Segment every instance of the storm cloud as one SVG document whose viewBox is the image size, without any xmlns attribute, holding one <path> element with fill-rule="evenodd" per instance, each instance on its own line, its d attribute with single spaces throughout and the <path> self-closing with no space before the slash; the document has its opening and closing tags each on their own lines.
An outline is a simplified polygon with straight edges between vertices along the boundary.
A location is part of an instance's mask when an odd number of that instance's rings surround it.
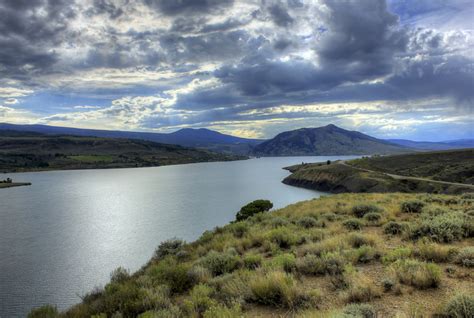
<svg viewBox="0 0 474 318">
<path fill-rule="evenodd" d="M 458 0 L 454 3 L 421 1 L 416 6 L 402 0 L 343 0 L 339 1 L 259 0 L 238 1 L 226 0 L 117 0 L 5 0 L 0 3 L 0 92 L 29 92 L 17 96 L 5 93 L 5 97 L 0 96 L 0 104 L 14 107 L 15 113 L 5 107 L 0 121 L 35 122 L 81 126 L 103 126 L 124 129 L 175 129 L 181 127 L 216 127 L 230 130 L 245 127 L 253 132 L 260 130 L 261 134 L 276 131 L 267 127 L 274 121 L 285 122 L 284 128 L 299 127 L 315 120 L 319 123 L 326 120 L 357 126 L 361 116 L 376 116 L 384 111 L 396 117 L 399 112 L 421 113 L 428 118 L 434 104 L 454 118 L 471 114 L 474 108 L 473 33 L 472 24 L 462 19 L 464 6 L 468 10 L 469 3 Z M 444 24 L 437 27 L 440 15 L 458 17 L 456 25 Z M 360 105 L 378 103 L 377 113 Z M 337 106 L 338 111 L 323 111 Z M 359 111 L 350 105 L 359 105 Z"/>
</svg>

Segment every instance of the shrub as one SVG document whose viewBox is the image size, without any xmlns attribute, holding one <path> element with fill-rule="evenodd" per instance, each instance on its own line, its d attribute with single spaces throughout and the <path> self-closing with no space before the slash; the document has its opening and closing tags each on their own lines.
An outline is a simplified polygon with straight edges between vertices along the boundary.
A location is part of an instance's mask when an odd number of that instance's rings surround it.
<svg viewBox="0 0 474 318">
<path fill-rule="evenodd" d="M 249 286 L 250 278 L 251 276 L 249 271 L 245 271 L 243 272 L 235 272 L 232 274 L 226 274 L 221 276 L 215 277 L 211 282 L 210 280 L 210 285 L 215 287 L 217 291 L 216 296 L 221 300 L 227 304 L 231 304 L 237 302 L 243 304 L 246 302 L 244 301 L 251 299 L 252 293 Z"/>
<path fill-rule="evenodd" d="M 287 228 L 278 228 L 268 232 L 268 237 L 270 241 L 276 244 L 281 248 L 285 249 L 290 247 L 296 243 L 296 239 L 293 233 Z"/>
<path fill-rule="evenodd" d="M 385 254 L 382 258 L 383 263 L 391 263 L 400 260 L 408 259 L 412 256 L 412 252 L 411 248 L 405 247 L 400 247 L 392 250 Z"/>
<path fill-rule="evenodd" d="M 244 267 L 248 269 L 255 269 L 261 266 L 263 258 L 262 257 L 260 254 L 246 254 L 243 260 L 244 266 Z"/>
<path fill-rule="evenodd" d="M 375 287 L 374 283 L 365 276 L 359 276 L 352 278 L 349 287 L 348 291 L 346 293 L 346 298 L 348 302 L 356 302 L 358 303 L 371 301 L 376 298 L 380 297 L 380 293 Z"/>
<path fill-rule="evenodd" d="M 460 294 L 451 298 L 445 306 L 443 314 L 450 318 L 469 318 L 474 317 L 474 297 L 470 295 L 464 294 Z"/>
<path fill-rule="evenodd" d="M 175 306 L 172 306 L 169 308 L 153 311 L 148 311 L 138 315 L 138 318 L 178 318 L 183 317 L 183 313 L 179 307 Z"/>
<path fill-rule="evenodd" d="M 273 269 L 277 269 L 282 270 L 289 273 L 289 272 L 293 272 L 296 268 L 296 259 L 294 255 L 289 253 L 284 253 L 286 254 L 280 254 L 274 257 L 269 263 L 270 267 Z"/>
<path fill-rule="evenodd" d="M 284 307 L 292 309 L 304 308 L 311 304 L 314 300 L 313 296 L 299 289 L 292 275 L 279 271 L 272 271 L 262 275 L 257 275 L 254 279 L 250 281 L 250 287 L 253 295 L 252 300 L 257 303 L 278 307 Z"/>
<path fill-rule="evenodd" d="M 466 236 L 467 236 L 465 219 L 462 213 L 452 212 L 450 213 L 436 216 L 432 218 L 425 218 L 421 223 L 411 227 L 408 232 L 409 237 L 416 240 L 422 237 L 428 237 L 438 242 L 450 242 L 460 240 Z"/>
<path fill-rule="evenodd" d="M 215 276 L 220 275 L 231 272 L 238 268 L 240 265 L 240 258 L 237 256 L 229 252 L 220 253 L 212 250 L 204 257 L 199 261 L 199 264 L 206 268 Z"/>
<path fill-rule="evenodd" d="M 396 275 L 399 280 L 402 284 L 413 286 L 421 289 L 434 288 L 439 286 L 441 279 L 441 270 L 437 265 L 432 263 L 420 262 L 416 260 L 410 259 L 405 260 L 398 260 L 392 265 Z"/>
<path fill-rule="evenodd" d="M 375 205 L 360 204 L 352 207 L 352 214 L 357 217 L 360 218 L 365 217 L 363 216 L 369 213 L 379 213 L 383 210 L 381 208 Z"/>
<path fill-rule="evenodd" d="M 203 318 L 239 318 L 243 316 L 242 311 L 242 310 L 239 304 L 235 304 L 231 307 L 230 308 L 225 306 L 221 304 L 211 306 L 208 310 L 206 310 L 203 315 Z"/>
<path fill-rule="evenodd" d="M 128 270 L 122 267 L 117 267 L 110 275 L 110 282 L 113 283 L 120 283 L 124 282 L 130 278 L 130 274 Z"/>
<path fill-rule="evenodd" d="M 364 215 L 364 219 L 369 223 L 372 224 L 377 224 L 381 221 L 382 217 L 383 216 L 379 213 L 375 212 L 371 212 Z"/>
<path fill-rule="evenodd" d="M 173 293 L 181 293 L 191 288 L 194 283 L 193 278 L 188 273 L 189 269 L 189 265 L 179 264 L 174 261 L 170 259 L 165 259 L 157 264 L 153 265 L 148 268 L 148 273 L 156 283 L 161 284 L 165 284 L 170 287 L 170 291 Z"/>
<path fill-rule="evenodd" d="M 385 234 L 396 235 L 400 234 L 408 227 L 404 224 L 400 223 L 397 222 L 391 221 L 386 224 L 385 225 L 383 229 Z"/>
<path fill-rule="evenodd" d="M 376 244 L 376 240 L 373 236 L 360 234 L 361 233 L 350 233 L 347 238 L 347 243 L 354 248 L 358 248 L 364 245 L 375 246 Z"/>
<path fill-rule="evenodd" d="M 422 242 L 418 244 L 414 254 L 419 258 L 426 261 L 441 262 L 446 262 L 450 260 L 456 251 L 452 248 L 433 243 L 426 242 Z"/>
<path fill-rule="evenodd" d="M 296 260 L 296 268 L 299 273 L 306 275 L 326 275 L 324 274 L 338 275 L 343 273 L 346 262 L 344 258 L 341 255 L 333 253 L 322 254 L 321 258 L 315 255 L 309 254 Z"/>
<path fill-rule="evenodd" d="M 197 285 L 192 289 L 188 298 L 184 300 L 184 306 L 187 312 L 192 316 L 196 314 L 200 315 L 202 314 L 211 307 L 217 305 L 216 301 L 210 297 L 214 290 L 210 287 L 206 285 L 201 284 Z"/>
<path fill-rule="evenodd" d="M 344 227 L 349 230 L 360 230 L 362 227 L 363 226 L 362 222 L 357 219 L 351 218 L 353 219 L 350 219 L 346 220 L 342 223 Z"/>
<path fill-rule="evenodd" d="M 345 307 L 343 311 L 343 318 L 374 318 L 377 316 L 376 315 L 375 311 L 371 305 L 367 304 L 350 304 Z"/>
<path fill-rule="evenodd" d="M 168 286 L 164 285 L 160 285 L 152 288 L 146 288 L 143 290 L 144 294 L 142 300 L 144 307 L 155 310 L 164 309 L 171 307 L 172 303 L 169 297 L 170 295 L 170 290 Z"/>
<path fill-rule="evenodd" d="M 364 245 L 356 249 L 349 251 L 349 255 L 348 255 L 352 260 L 355 263 L 367 263 L 371 261 L 380 257 L 379 253 L 372 247 L 367 245 Z"/>
<path fill-rule="evenodd" d="M 395 285 L 395 283 L 392 279 L 388 278 L 386 278 L 382 280 L 382 285 L 384 289 L 385 292 L 388 292 L 392 290 Z"/>
<path fill-rule="evenodd" d="M 45 305 L 31 310 L 29 314 L 28 313 L 28 318 L 55 318 L 60 316 L 56 307 L 51 305 Z"/>
<path fill-rule="evenodd" d="M 175 238 L 161 242 L 155 252 L 155 258 L 159 260 L 163 258 L 168 255 L 174 255 L 181 250 L 185 243 L 185 241 Z"/>
<path fill-rule="evenodd" d="M 256 214 L 263 212 L 269 211 L 273 206 L 272 202 L 268 200 L 256 200 L 242 207 L 238 213 L 237 212 L 236 219 L 237 221 L 241 221 L 246 219 Z"/>
<path fill-rule="evenodd" d="M 248 224 L 245 222 L 237 222 L 230 225 L 230 229 L 234 236 L 238 238 L 241 238 L 248 232 L 249 228 Z"/>
<path fill-rule="evenodd" d="M 407 213 L 421 213 L 423 208 L 425 204 L 422 201 L 418 200 L 413 200 L 409 201 L 406 201 L 401 203 L 401 211 Z"/>
<path fill-rule="evenodd" d="M 331 222 L 335 221 L 337 218 L 336 214 L 335 214 L 331 212 L 327 212 L 327 213 L 322 214 L 322 217 L 328 221 Z"/>
<path fill-rule="evenodd" d="M 317 226 L 318 223 L 316 219 L 315 218 L 310 216 L 308 216 L 300 218 L 297 222 L 298 225 L 305 228 L 309 228 Z"/>
<path fill-rule="evenodd" d="M 212 273 L 206 268 L 200 265 L 195 265 L 189 269 L 188 274 L 191 280 L 195 283 L 207 283 L 212 277 Z"/>
<path fill-rule="evenodd" d="M 285 226 L 289 224 L 288 220 L 284 218 L 278 217 L 274 217 L 276 218 L 272 218 L 270 221 L 271 226 L 274 228 Z"/>
<path fill-rule="evenodd" d="M 460 250 L 455 259 L 456 263 L 462 266 L 469 267 L 474 267 L 474 247 L 470 246 L 471 247 L 466 247 Z"/>
</svg>

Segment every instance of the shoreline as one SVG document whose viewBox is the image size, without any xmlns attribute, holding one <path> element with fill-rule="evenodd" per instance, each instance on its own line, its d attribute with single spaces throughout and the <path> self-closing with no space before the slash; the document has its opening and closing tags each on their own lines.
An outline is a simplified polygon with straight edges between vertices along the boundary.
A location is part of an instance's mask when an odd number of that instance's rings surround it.
<svg viewBox="0 0 474 318">
<path fill-rule="evenodd" d="M 29 182 L 15 182 L 13 183 L 0 183 L 0 189 L 4 189 L 14 187 L 24 186 L 28 186 L 32 184 Z"/>
</svg>

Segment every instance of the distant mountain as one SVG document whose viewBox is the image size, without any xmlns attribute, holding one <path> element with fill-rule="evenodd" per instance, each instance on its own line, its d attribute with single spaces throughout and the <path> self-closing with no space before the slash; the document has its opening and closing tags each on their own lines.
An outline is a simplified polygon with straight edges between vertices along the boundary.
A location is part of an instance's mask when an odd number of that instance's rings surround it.
<svg viewBox="0 0 474 318">
<path fill-rule="evenodd" d="M 254 149 L 254 154 L 258 156 L 293 156 L 316 155 L 357 155 L 380 154 L 388 154 L 408 152 L 413 150 L 413 149 L 391 143 L 387 141 L 375 138 L 356 131 L 350 131 L 343 129 L 331 124 L 323 127 L 315 128 L 305 128 L 281 133 L 272 139 L 266 141 L 258 145 Z"/>
<path fill-rule="evenodd" d="M 224 134 L 207 129 L 197 129 L 185 128 L 172 133 L 129 132 L 125 131 L 98 130 L 51 126 L 45 125 L 17 125 L 4 123 L 0 123 L 0 129 L 7 130 L 34 132 L 51 135 L 64 135 L 87 136 L 113 138 L 120 138 L 137 139 L 169 144 L 174 144 L 189 147 L 201 148 L 218 152 L 232 154 L 247 155 L 256 144 L 262 142 L 262 140 L 242 138 Z"/>
<path fill-rule="evenodd" d="M 465 139 L 445 141 L 437 142 L 415 141 L 400 139 L 390 139 L 386 141 L 388 141 L 395 144 L 403 146 L 417 149 L 422 150 L 446 150 L 457 149 L 474 148 L 474 139 Z"/>
</svg>

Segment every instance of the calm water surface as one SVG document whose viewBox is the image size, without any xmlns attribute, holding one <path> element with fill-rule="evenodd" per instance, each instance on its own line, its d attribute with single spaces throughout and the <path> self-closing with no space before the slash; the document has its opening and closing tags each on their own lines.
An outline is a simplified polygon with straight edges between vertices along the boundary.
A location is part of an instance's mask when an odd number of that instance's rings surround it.
<svg viewBox="0 0 474 318">
<path fill-rule="evenodd" d="M 48 303 L 56 304 L 60 310 L 80 301 L 79 297 L 97 286 L 102 286 L 107 282 L 111 271 L 120 265 L 134 271 L 148 261 L 159 242 L 172 237 L 194 240 L 204 231 L 233 220 L 238 209 L 249 201 L 262 198 L 271 200 L 277 209 L 292 203 L 320 196 L 319 192 L 284 185 L 280 181 L 289 173 L 281 167 L 299 163 L 323 161 L 349 157 L 333 157 L 294 157 L 253 159 L 244 161 L 215 163 L 206 163 L 148 168 L 41 172 L 10 174 L 1 177 L 13 177 L 15 181 L 32 182 L 32 186 L 0 190 L 0 317 L 24 317 L 30 308 Z"/>
</svg>

